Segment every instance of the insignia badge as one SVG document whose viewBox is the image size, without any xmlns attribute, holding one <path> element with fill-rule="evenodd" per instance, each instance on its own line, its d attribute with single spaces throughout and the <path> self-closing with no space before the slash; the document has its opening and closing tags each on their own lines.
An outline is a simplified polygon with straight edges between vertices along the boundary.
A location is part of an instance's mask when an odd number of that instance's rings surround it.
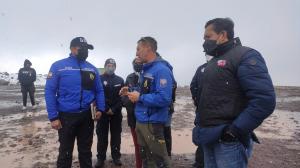
<svg viewBox="0 0 300 168">
<path fill-rule="evenodd" d="M 250 65 L 256 65 L 257 63 L 258 62 L 254 59 L 252 59 L 249 61 Z"/>
<path fill-rule="evenodd" d="M 160 79 L 160 85 L 161 87 L 165 87 L 167 84 L 167 80 L 165 79 Z"/>
<path fill-rule="evenodd" d="M 145 79 L 144 86 L 145 87 L 149 86 L 148 85 L 147 79 L 146 81 Z"/>
<path fill-rule="evenodd" d="M 226 63 L 227 63 L 226 60 L 218 60 L 217 65 L 220 67 L 225 67 Z"/>
<path fill-rule="evenodd" d="M 94 74 L 91 73 L 90 75 L 90 79 L 93 80 L 94 80 L 95 77 Z"/>
</svg>

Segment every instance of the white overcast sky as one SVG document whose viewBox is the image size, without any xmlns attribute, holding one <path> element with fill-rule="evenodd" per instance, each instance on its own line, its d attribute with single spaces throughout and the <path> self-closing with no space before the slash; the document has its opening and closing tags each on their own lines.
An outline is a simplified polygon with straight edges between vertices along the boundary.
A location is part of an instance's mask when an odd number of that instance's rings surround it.
<svg viewBox="0 0 300 168">
<path fill-rule="evenodd" d="M 198 66 L 204 63 L 205 59 L 202 46 L 205 21 L 218 17 L 230 17 L 235 23 L 235 36 L 240 37 L 243 45 L 254 48 L 261 52 L 267 63 L 272 78 L 275 85 L 293 85 L 300 86 L 300 0 L 228 0 L 224 1 L 200 0 L 106 0 L 0 0 L 0 72 L 6 71 L 12 73 L 18 71 L 26 58 L 30 59 L 38 73 L 46 74 L 54 61 L 68 57 L 70 40 L 77 36 L 84 36 L 88 42 L 94 45 L 95 49 L 91 51 L 88 60 L 98 67 L 102 67 L 106 58 L 114 58 L 117 62 L 117 73 L 124 78 L 132 71 L 131 61 L 135 57 L 136 43 L 141 36 L 152 36 L 158 40 L 158 52 L 173 65 L 175 77 L 180 85 L 188 85 Z"/>
</svg>

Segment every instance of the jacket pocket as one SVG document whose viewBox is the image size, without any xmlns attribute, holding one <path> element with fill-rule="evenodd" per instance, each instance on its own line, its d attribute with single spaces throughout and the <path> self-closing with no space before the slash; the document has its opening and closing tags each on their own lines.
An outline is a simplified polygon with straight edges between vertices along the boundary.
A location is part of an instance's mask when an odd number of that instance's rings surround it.
<svg viewBox="0 0 300 168">
<path fill-rule="evenodd" d="M 86 90 L 93 90 L 96 76 L 94 75 L 97 75 L 93 72 L 89 71 L 81 71 L 81 84 L 83 89 Z"/>
</svg>

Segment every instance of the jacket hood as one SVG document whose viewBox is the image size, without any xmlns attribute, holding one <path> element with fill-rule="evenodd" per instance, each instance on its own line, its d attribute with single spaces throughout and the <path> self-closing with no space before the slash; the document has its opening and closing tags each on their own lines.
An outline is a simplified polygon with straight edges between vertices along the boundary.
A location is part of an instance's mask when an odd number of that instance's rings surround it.
<svg viewBox="0 0 300 168">
<path fill-rule="evenodd" d="M 30 66 L 33 64 L 27 59 L 24 61 L 24 66 L 25 68 L 27 64 Z"/>
</svg>

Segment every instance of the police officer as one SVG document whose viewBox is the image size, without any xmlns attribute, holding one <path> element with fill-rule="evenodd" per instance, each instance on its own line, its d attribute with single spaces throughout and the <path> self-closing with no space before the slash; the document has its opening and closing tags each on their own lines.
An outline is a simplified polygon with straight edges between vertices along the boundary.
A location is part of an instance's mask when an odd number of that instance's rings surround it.
<svg viewBox="0 0 300 168">
<path fill-rule="evenodd" d="M 34 94 L 35 90 L 34 82 L 36 81 L 36 73 L 35 69 L 31 68 L 32 64 L 27 58 L 24 62 L 24 67 L 19 70 L 18 77 L 19 82 L 21 86 L 21 90 L 23 99 L 23 105 L 22 110 L 26 110 L 27 102 L 27 96 L 29 92 L 29 94 L 32 106 L 32 109 L 36 109 Z"/>
<path fill-rule="evenodd" d="M 125 106 L 127 112 L 127 116 L 128 126 L 130 127 L 135 149 L 136 164 L 136 168 L 142 168 L 142 162 L 139 151 L 139 146 L 137 142 L 137 137 L 135 129 L 136 127 L 136 118 L 134 113 L 135 107 L 135 103 L 133 103 L 129 100 L 128 96 L 122 96 L 123 105 Z M 134 71 L 134 72 L 128 75 L 125 82 L 125 86 L 129 88 L 127 89 L 131 91 L 139 87 L 139 80 L 140 74 L 142 70 L 143 65 L 142 64 L 138 59 L 139 58 L 135 58 L 132 63 Z"/>
<path fill-rule="evenodd" d="M 263 58 L 259 52 L 251 48 L 242 46 L 240 40 L 234 37 L 234 24 L 232 20 L 228 18 L 218 18 L 208 21 L 205 26 L 204 41 L 203 47 L 206 54 L 214 57 L 208 62 L 203 75 L 203 80 L 202 89 L 197 108 L 199 123 L 193 130 L 193 140 L 196 145 L 202 145 L 204 153 L 205 167 L 220 168 L 243 168 L 247 167 L 248 159 L 251 155 L 253 140 L 258 141 L 253 132 L 274 110 L 276 102 L 274 87 L 265 62 Z"/>
<path fill-rule="evenodd" d="M 87 168 L 92 168 L 92 156 L 91 149 L 93 138 L 94 121 L 92 119 L 90 104 L 95 101 L 96 102 L 97 110 L 95 118 L 99 119 L 105 110 L 104 93 L 100 77 L 97 68 L 85 60 L 88 58 L 88 49 L 93 49 L 93 46 L 87 43 L 84 37 L 76 37 L 71 41 L 70 48 L 71 52 L 69 57 L 55 62 L 52 65 L 49 72 L 45 88 L 45 97 L 48 115 L 52 128 L 58 130 L 59 140 L 60 144 L 59 149 L 59 154 L 57 162 L 57 168 L 71 168 L 72 162 L 72 156 L 75 139 L 76 138 L 78 147 L 80 167 Z"/>
<path fill-rule="evenodd" d="M 172 101 L 172 92 L 173 76 L 171 70 L 166 64 L 164 60 L 158 58 L 156 54 L 157 47 L 157 43 L 155 39 L 151 37 L 143 37 L 138 42 L 137 51 L 136 55 L 143 62 L 143 70 L 140 77 L 140 85 L 139 90 L 131 92 L 121 92 L 127 95 L 131 101 L 136 103 L 135 113 L 137 121 L 136 126 L 137 139 L 140 146 L 140 152 L 144 167 L 171 167 L 170 160 L 167 153 L 164 135 L 164 126 L 168 118 L 169 107 Z"/>
<path fill-rule="evenodd" d="M 204 65 L 199 66 L 192 80 L 190 85 L 190 89 L 192 96 L 193 101 L 196 108 L 197 108 L 198 106 L 201 93 L 202 89 L 203 76 L 205 69 L 205 68 L 207 65 L 207 63 L 202 64 Z M 200 144 L 197 148 L 195 155 L 195 163 L 193 164 L 193 168 L 204 168 L 204 157 L 203 150 L 201 145 Z M 199 125 L 199 116 L 198 118 L 199 113 L 197 112 L 198 110 L 196 109 L 196 115 L 194 123 L 196 125 L 194 126 Z M 214 57 L 207 55 L 206 54 L 206 58 L 207 62 L 211 60 Z"/>
<path fill-rule="evenodd" d="M 113 162 L 117 167 L 123 165 L 120 159 L 121 155 L 120 150 L 121 141 L 122 123 L 122 112 L 121 114 L 122 106 L 122 102 L 121 97 L 119 94 L 120 90 L 124 85 L 124 80 L 120 77 L 115 74 L 116 67 L 116 63 L 114 59 L 110 58 L 105 61 L 105 71 L 103 75 L 101 75 L 101 80 L 102 80 L 105 93 L 105 101 L 106 107 L 105 112 L 99 121 L 98 121 L 96 130 L 98 138 L 97 149 L 98 154 L 97 155 L 97 162 L 95 166 L 96 168 L 100 168 L 104 166 L 104 162 L 106 159 L 106 154 L 108 143 L 108 133 L 110 129 L 111 140 L 110 142 L 111 148 L 111 154 Z"/>
</svg>

